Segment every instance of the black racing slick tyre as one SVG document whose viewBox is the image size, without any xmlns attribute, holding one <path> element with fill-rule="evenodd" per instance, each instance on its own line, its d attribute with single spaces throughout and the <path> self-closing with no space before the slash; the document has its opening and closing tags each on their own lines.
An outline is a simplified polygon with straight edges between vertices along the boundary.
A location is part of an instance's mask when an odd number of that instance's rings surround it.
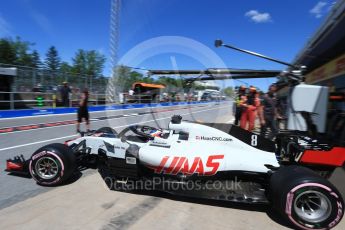
<svg viewBox="0 0 345 230">
<path fill-rule="evenodd" d="M 44 146 L 32 154 L 29 165 L 29 170 L 32 177 L 38 184 L 46 186 L 53 186 L 62 184 L 67 181 L 71 177 L 74 172 L 76 168 L 76 161 L 75 156 L 71 149 L 66 146 L 65 144 L 55 143 Z"/>
<path fill-rule="evenodd" d="M 342 219 L 344 212 L 344 203 L 342 197 L 336 188 L 328 181 L 317 174 L 313 171 L 307 168 L 299 166 L 287 166 L 280 169 L 272 175 L 270 181 L 269 198 L 274 208 L 291 224 L 298 229 L 330 229 L 337 225 Z"/>
</svg>

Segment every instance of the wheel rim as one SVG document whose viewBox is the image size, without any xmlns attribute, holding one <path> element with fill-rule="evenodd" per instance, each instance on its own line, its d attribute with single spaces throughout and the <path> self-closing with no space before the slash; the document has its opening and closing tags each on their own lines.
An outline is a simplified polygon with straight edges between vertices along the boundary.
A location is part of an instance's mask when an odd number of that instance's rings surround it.
<svg viewBox="0 0 345 230">
<path fill-rule="evenodd" d="M 43 178 L 44 179 L 51 179 L 55 177 L 58 173 L 58 164 L 56 160 L 50 157 L 41 157 L 37 162 L 35 166 L 35 170 L 39 177 Z"/>
<path fill-rule="evenodd" d="M 324 221 L 330 217 L 332 209 L 331 204 L 331 202 L 328 197 L 324 194 L 318 191 L 306 191 L 301 193 L 296 197 L 296 198 L 294 202 L 294 208 L 295 212 L 299 217 L 301 219 L 307 222 L 314 223 L 319 223 Z"/>
</svg>

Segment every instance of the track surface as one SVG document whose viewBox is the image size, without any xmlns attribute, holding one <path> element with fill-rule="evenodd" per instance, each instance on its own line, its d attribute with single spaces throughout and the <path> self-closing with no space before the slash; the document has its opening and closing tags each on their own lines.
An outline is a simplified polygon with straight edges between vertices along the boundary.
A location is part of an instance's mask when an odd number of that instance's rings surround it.
<svg viewBox="0 0 345 230">
<path fill-rule="evenodd" d="M 47 128 L 44 124 L 75 120 L 75 113 L 67 115 L 54 115 L 26 118 L 0 120 L 0 129 L 41 124 L 37 129 L 19 130 L 0 134 L 0 229 L 29 229 L 33 228 L 50 229 L 133 229 L 146 227 L 156 229 L 188 229 L 278 229 L 283 228 L 284 223 L 266 207 L 250 206 L 193 200 L 172 197 L 168 195 L 157 193 L 138 195 L 110 191 L 106 189 L 99 175 L 92 170 L 84 171 L 82 177 L 72 184 L 56 188 L 42 187 L 36 185 L 32 179 L 10 176 L 3 172 L 6 159 L 22 153 L 27 158 L 40 147 L 49 143 L 60 142 L 76 137 L 75 124 L 61 123 Z M 91 122 L 92 130 L 109 125 L 119 131 L 131 124 L 143 124 L 153 126 L 166 127 L 172 115 L 177 114 L 182 115 L 184 120 L 194 120 L 208 122 L 228 123 L 233 121 L 231 103 L 169 107 L 150 109 L 131 109 L 118 111 L 96 112 L 91 114 Z M 339 229 L 345 229 L 344 221 L 341 222 Z M 342 175 L 339 180 L 343 180 Z"/>
</svg>

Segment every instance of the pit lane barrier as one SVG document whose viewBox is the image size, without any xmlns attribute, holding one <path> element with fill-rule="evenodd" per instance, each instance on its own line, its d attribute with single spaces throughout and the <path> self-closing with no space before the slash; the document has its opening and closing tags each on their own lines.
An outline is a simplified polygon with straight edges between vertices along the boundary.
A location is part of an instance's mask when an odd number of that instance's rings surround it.
<svg viewBox="0 0 345 230">
<path fill-rule="evenodd" d="M 204 104 L 213 103 L 220 103 L 220 101 L 193 101 L 191 102 L 169 102 L 157 103 L 135 104 L 124 104 L 96 106 L 89 106 L 89 112 L 93 112 L 113 110 L 135 109 L 140 108 L 147 108 L 152 107 L 150 108 L 164 107 L 184 105 Z M 0 119 L 5 118 L 9 118 L 28 117 L 45 115 L 60 114 L 72 114 L 77 112 L 78 107 L 72 107 L 70 108 L 58 108 L 36 109 L 12 110 L 6 110 L 0 111 Z"/>
</svg>

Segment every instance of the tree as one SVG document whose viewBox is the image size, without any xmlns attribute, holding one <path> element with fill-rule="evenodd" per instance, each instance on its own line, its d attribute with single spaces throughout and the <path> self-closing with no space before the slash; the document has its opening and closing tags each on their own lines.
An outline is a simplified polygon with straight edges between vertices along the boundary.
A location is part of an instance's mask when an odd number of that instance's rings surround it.
<svg viewBox="0 0 345 230">
<path fill-rule="evenodd" d="M 8 39 L 0 39 L 0 63 L 9 64 L 14 64 L 16 59 L 16 54 L 14 49 L 12 45 L 10 40 Z"/>
<path fill-rule="evenodd" d="M 76 74 L 86 74 L 86 52 L 84 50 L 80 49 L 76 52 L 76 53 L 74 58 L 72 58 L 73 64 L 72 68 L 72 72 Z"/>
<path fill-rule="evenodd" d="M 133 83 L 137 82 L 141 82 L 152 83 L 155 81 L 151 78 L 144 77 L 141 73 L 134 71 L 132 71 L 129 67 L 121 65 L 123 66 L 118 66 L 116 72 L 115 84 L 118 90 L 123 92 L 126 91 L 127 91 L 132 88 Z"/>
<path fill-rule="evenodd" d="M 21 38 L 17 36 L 15 40 L 13 41 L 11 41 L 14 51 L 15 49 L 16 57 L 15 64 L 23 66 L 32 66 L 32 55 L 29 53 L 31 48 L 31 47 L 35 44 L 30 42 L 21 40 Z"/>
<path fill-rule="evenodd" d="M 104 55 L 94 50 L 88 51 L 82 50 L 84 49 L 79 49 L 76 53 L 74 58 L 72 59 L 73 61 L 73 72 L 79 74 L 92 76 L 93 78 L 102 76 L 102 71 L 103 73 L 104 66 L 106 59 Z"/>
<path fill-rule="evenodd" d="M 116 70 L 115 84 L 120 91 L 127 91 L 129 90 L 136 79 L 133 79 L 132 77 L 130 68 L 129 68 L 125 66 L 118 66 L 118 68 Z"/>
<path fill-rule="evenodd" d="M 64 62 L 61 62 L 60 68 L 60 72 L 65 73 L 63 74 L 71 73 L 72 71 L 72 67 L 68 62 L 62 61 Z"/>
<path fill-rule="evenodd" d="M 39 53 L 38 54 L 37 50 L 34 50 L 31 55 L 31 67 L 38 69 L 40 69 L 42 66 L 42 64 Z"/>
<path fill-rule="evenodd" d="M 233 87 L 227 87 L 223 89 L 223 93 L 227 96 L 229 97 L 233 97 L 234 95 L 234 91 Z"/>
<path fill-rule="evenodd" d="M 45 64 L 45 68 L 50 71 L 54 71 L 52 72 L 59 70 L 61 64 L 61 60 L 58 54 L 58 52 L 54 46 L 51 46 L 46 54 Z"/>
<path fill-rule="evenodd" d="M 39 55 L 37 51 L 35 50 L 31 53 L 30 54 L 31 47 L 35 44 L 30 42 L 21 40 L 20 36 L 15 38 L 17 39 L 13 40 L 11 38 L 5 39 L 0 39 L 0 62 L 3 63 L 23 66 L 27 66 L 31 67 L 38 68 L 40 67 L 42 63 L 41 63 Z"/>
<path fill-rule="evenodd" d="M 102 74 L 104 66 L 106 59 L 104 55 L 94 50 L 91 50 L 86 53 L 87 72 L 87 74 L 92 76 L 97 77 L 102 76 Z"/>
</svg>

